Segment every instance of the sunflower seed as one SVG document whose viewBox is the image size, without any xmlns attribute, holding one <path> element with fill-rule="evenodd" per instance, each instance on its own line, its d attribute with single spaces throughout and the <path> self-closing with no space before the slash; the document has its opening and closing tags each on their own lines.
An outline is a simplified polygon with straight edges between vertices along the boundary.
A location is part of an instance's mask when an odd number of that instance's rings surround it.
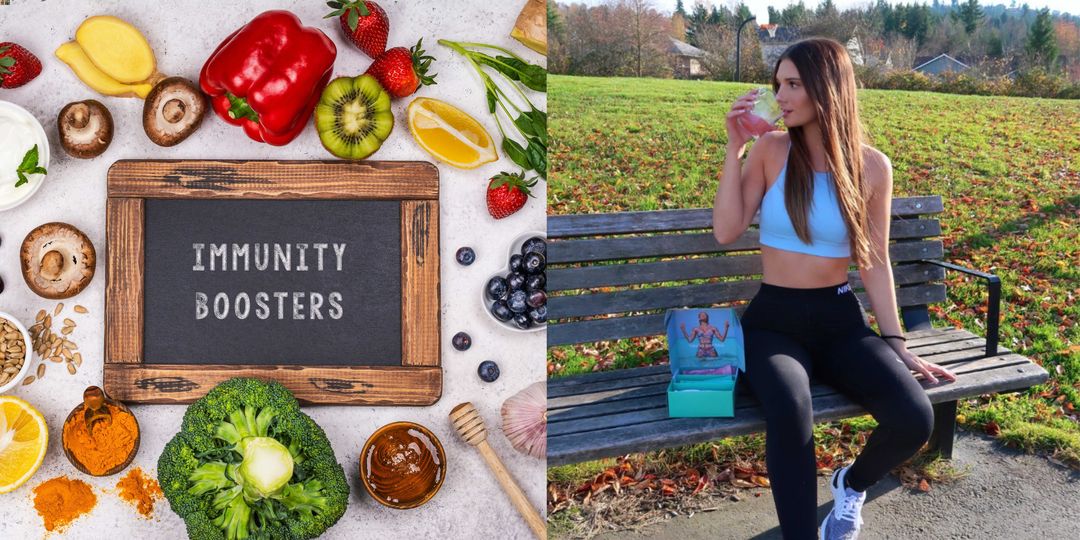
<svg viewBox="0 0 1080 540">
<path fill-rule="evenodd" d="M 39 364 L 37 368 L 37 376 L 39 379 L 44 378 L 45 373 L 46 369 L 46 365 L 44 364 Z"/>
<path fill-rule="evenodd" d="M 63 335 L 67 335 L 71 333 L 74 329 L 74 327 L 66 327 L 62 328 L 61 332 Z"/>
<path fill-rule="evenodd" d="M 72 375 L 76 374 L 76 368 L 74 364 L 68 363 L 67 366 L 67 371 Z"/>
<path fill-rule="evenodd" d="M 54 310 L 53 315 L 58 315 L 62 310 L 64 306 L 64 304 L 62 303 L 58 303 L 58 304 Z"/>
<path fill-rule="evenodd" d="M 81 305 L 77 305 L 74 307 L 74 311 L 81 314 L 85 314 L 88 313 L 88 309 L 85 307 Z"/>
<path fill-rule="evenodd" d="M 72 361 L 74 364 L 81 367 L 82 359 L 81 353 L 75 353 L 73 356 Z"/>
<path fill-rule="evenodd" d="M 33 375 L 29 375 L 31 376 L 28 376 L 23 380 L 22 385 L 25 386 L 30 384 L 36 380 L 35 376 Z"/>
<path fill-rule="evenodd" d="M 9 366 L 11 367 L 5 367 L 2 371 L 6 374 L 13 374 L 18 373 L 19 369 L 13 366 Z"/>
<path fill-rule="evenodd" d="M 46 311 L 43 309 L 38 312 L 38 313 L 35 320 L 38 322 L 42 321 L 46 315 Z"/>
<path fill-rule="evenodd" d="M 51 356 L 47 359 L 50 361 L 56 363 L 62 362 L 64 360 L 59 356 Z"/>
</svg>

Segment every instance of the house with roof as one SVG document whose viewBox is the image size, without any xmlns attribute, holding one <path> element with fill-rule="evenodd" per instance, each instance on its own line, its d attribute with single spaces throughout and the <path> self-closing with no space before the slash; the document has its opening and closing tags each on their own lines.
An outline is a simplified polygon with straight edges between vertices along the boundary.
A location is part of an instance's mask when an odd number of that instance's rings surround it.
<svg viewBox="0 0 1080 540">
<path fill-rule="evenodd" d="M 947 72 L 962 72 L 968 70 L 971 66 L 944 53 L 934 57 L 923 57 L 915 59 L 913 71 L 917 71 L 929 76 L 938 75 Z"/>
<path fill-rule="evenodd" d="M 764 25 L 757 27 L 758 38 L 761 48 L 763 61 L 767 67 L 771 70 L 779 57 L 787 47 L 802 39 L 801 33 L 797 27 L 787 26 L 777 26 L 771 34 Z"/>
<path fill-rule="evenodd" d="M 705 76 L 705 72 L 701 64 L 701 60 L 707 53 L 703 50 L 684 42 L 674 38 L 669 38 L 671 43 L 668 52 L 669 58 L 673 71 L 674 77 L 678 79 L 689 79 L 702 78 Z"/>
</svg>

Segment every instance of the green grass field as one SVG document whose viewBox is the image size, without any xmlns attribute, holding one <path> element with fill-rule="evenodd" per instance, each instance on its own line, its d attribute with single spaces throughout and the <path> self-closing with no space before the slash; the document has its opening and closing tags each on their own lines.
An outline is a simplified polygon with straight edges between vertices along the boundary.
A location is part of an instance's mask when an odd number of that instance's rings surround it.
<svg viewBox="0 0 1080 540">
<path fill-rule="evenodd" d="M 1053 455 L 1080 469 L 1080 260 L 1080 101 L 968 96 L 914 92 L 861 90 L 862 119 L 871 143 L 891 158 L 894 168 L 894 196 L 941 194 L 946 202 L 941 217 L 947 261 L 999 274 L 1003 281 L 1002 346 L 1037 360 L 1052 375 L 1049 383 L 1021 394 L 962 401 L 960 422 L 968 428 L 999 432 L 999 438 L 1027 449 Z M 724 115 L 733 100 L 752 85 L 714 82 L 551 76 L 548 83 L 552 171 L 548 183 L 549 214 L 590 213 L 711 206 L 724 156 Z M 665 358 L 662 347 L 625 343 L 553 348 L 548 354 L 551 377 L 586 371 L 642 365 Z M 947 283 L 950 302 L 931 308 L 935 326 L 961 326 L 983 336 L 985 290 L 980 283 L 949 272 Z M 596 463 L 551 470 L 549 481 L 571 483 L 596 470 Z M 701 451 L 693 448 L 677 453 L 691 460 Z"/>
</svg>

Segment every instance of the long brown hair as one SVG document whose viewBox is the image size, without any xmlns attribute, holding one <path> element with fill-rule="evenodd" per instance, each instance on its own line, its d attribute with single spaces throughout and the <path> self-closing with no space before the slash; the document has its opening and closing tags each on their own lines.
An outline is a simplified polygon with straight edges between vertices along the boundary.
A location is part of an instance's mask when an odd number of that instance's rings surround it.
<svg viewBox="0 0 1080 540">
<path fill-rule="evenodd" d="M 861 267 L 870 268 L 873 264 L 870 256 L 869 225 L 867 206 L 869 191 L 862 173 L 864 130 L 859 119 L 854 70 L 849 56 L 843 45 L 831 39 L 811 38 L 793 44 L 780 55 L 773 72 L 773 91 L 780 89 L 776 74 L 782 60 L 788 59 L 795 65 L 805 89 L 816 110 L 817 123 L 822 135 L 828 172 L 833 179 L 841 212 L 849 234 L 852 260 Z M 788 131 L 792 143 L 785 180 L 786 208 L 798 237 L 806 243 L 811 242 L 808 224 L 808 214 L 813 194 L 813 167 L 803 127 L 790 127 Z"/>
</svg>

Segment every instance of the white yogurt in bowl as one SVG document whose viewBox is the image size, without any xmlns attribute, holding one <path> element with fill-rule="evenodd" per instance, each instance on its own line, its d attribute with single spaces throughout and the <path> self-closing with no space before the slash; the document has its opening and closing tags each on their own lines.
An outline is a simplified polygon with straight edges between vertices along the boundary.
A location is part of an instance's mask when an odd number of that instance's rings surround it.
<svg viewBox="0 0 1080 540">
<path fill-rule="evenodd" d="M 30 113 L 21 107 L 12 103 L 0 100 L 0 211 L 11 209 L 23 203 L 37 191 L 46 178 L 46 174 L 37 174 L 27 175 L 28 183 L 15 187 L 19 179 L 16 171 L 26 154 L 36 144 L 39 152 L 38 166 L 48 168 L 50 154 L 47 136 L 40 122 Z"/>
</svg>

